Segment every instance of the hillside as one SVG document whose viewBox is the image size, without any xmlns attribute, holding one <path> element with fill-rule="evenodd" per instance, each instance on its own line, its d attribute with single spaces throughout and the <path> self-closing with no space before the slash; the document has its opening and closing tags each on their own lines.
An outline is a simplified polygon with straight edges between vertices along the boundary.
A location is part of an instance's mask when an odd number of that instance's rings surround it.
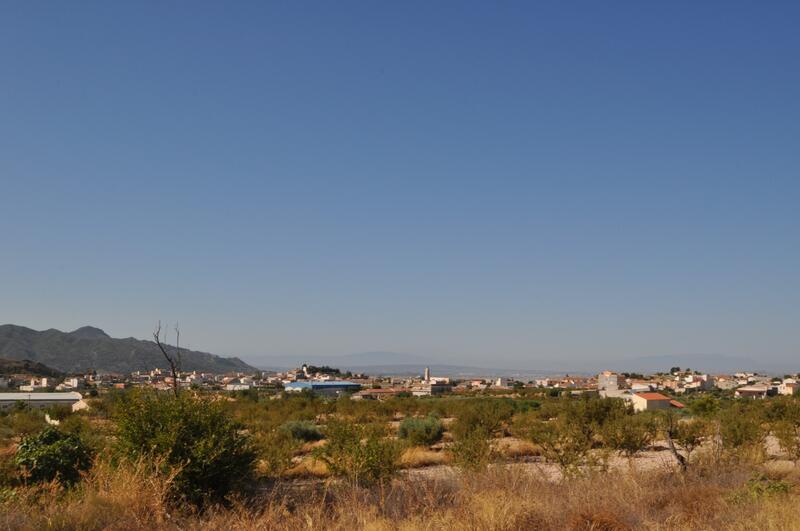
<svg viewBox="0 0 800 531">
<path fill-rule="evenodd" d="M 43 364 L 63 372 L 80 372 L 89 369 L 110 372 L 126 373 L 138 370 L 150 370 L 154 368 L 168 368 L 155 342 L 128 338 L 120 339 L 112 338 L 99 328 L 83 327 L 71 332 L 64 332 L 53 329 L 38 331 L 11 324 L 0 326 L 0 357 L 15 360 L 29 360 Z M 183 369 L 221 373 L 231 371 L 251 371 L 255 369 L 237 358 L 226 358 L 207 353 L 182 349 Z"/>
<path fill-rule="evenodd" d="M 15 360 L 0 358 L 0 375 L 8 375 L 21 374 L 42 377 L 61 377 L 62 373 L 43 364 L 29 360 Z"/>
</svg>

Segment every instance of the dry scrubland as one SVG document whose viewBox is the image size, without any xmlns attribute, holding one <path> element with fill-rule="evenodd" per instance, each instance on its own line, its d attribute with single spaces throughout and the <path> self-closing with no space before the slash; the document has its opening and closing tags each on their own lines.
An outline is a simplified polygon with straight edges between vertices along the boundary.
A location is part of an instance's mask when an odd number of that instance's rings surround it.
<svg viewBox="0 0 800 531">
<path fill-rule="evenodd" d="M 50 412 L 61 418 L 60 439 L 44 428 L 40 413 L 21 408 L 0 417 L 3 448 L 0 452 L 0 528 L 7 529 L 477 529 L 569 529 L 584 530 L 669 529 L 800 529 L 800 468 L 794 464 L 800 445 L 800 400 L 788 399 L 742 403 L 724 397 L 689 399 L 686 412 L 661 415 L 633 414 L 617 401 L 531 394 L 527 396 L 400 399 L 383 403 L 355 403 L 348 400 L 326 401 L 307 396 L 278 400 L 247 393 L 232 398 L 183 396 L 177 399 L 127 393 L 98 398 L 91 413 Z M 71 480 L 65 459 L 51 461 L 45 443 L 59 445 L 59 456 L 91 457 Z M 45 464 L 59 473 L 48 476 Z"/>
</svg>

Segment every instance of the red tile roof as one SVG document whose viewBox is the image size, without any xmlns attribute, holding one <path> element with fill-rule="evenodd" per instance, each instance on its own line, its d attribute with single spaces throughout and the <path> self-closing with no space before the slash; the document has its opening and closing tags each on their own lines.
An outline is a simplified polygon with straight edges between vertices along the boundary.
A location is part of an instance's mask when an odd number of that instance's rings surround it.
<svg viewBox="0 0 800 531">
<path fill-rule="evenodd" d="M 659 393 L 651 392 L 646 392 L 642 393 L 638 393 L 635 395 L 649 401 L 653 401 L 670 400 L 669 398 Z"/>
<path fill-rule="evenodd" d="M 685 408 L 684 404 L 681 403 L 675 400 L 670 400 L 670 404 L 674 407 L 681 409 Z"/>
</svg>

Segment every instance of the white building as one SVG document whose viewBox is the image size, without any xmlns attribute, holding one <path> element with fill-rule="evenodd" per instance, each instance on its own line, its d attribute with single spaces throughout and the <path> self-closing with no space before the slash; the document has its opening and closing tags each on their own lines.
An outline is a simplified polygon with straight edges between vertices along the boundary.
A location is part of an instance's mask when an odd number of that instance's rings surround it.
<svg viewBox="0 0 800 531">
<path fill-rule="evenodd" d="M 623 375 L 610 371 L 604 371 L 598 375 L 597 382 L 597 389 L 600 390 L 616 391 L 626 387 L 626 380 Z"/>
<path fill-rule="evenodd" d="M 0 409 L 5 409 L 13 407 L 18 403 L 22 403 L 35 408 L 42 408 L 59 405 L 66 405 L 74 408 L 77 403 L 82 402 L 82 395 L 77 392 L 47 392 L 27 393 L 22 392 L 18 393 L 0 393 Z"/>
</svg>

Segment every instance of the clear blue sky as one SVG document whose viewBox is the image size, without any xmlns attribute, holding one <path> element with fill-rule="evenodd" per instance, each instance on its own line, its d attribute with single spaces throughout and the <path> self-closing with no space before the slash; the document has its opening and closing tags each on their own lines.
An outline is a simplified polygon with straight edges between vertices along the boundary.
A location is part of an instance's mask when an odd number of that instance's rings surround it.
<svg viewBox="0 0 800 531">
<path fill-rule="evenodd" d="M 0 20 L 0 322 L 66 330 L 90 323 L 116 336 L 148 337 L 156 320 L 180 321 L 188 346 L 257 361 L 272 355 L 332 355 L 371 350 L 405 351 L 441 362 L 534 368 L 538 360 L 593 360 L 669 354 L 720 353 L 775 361 L 796 359 L 800 349 L 800 7 L 796 2 L 406 2 L 3 2 Z"/>
</svg>

